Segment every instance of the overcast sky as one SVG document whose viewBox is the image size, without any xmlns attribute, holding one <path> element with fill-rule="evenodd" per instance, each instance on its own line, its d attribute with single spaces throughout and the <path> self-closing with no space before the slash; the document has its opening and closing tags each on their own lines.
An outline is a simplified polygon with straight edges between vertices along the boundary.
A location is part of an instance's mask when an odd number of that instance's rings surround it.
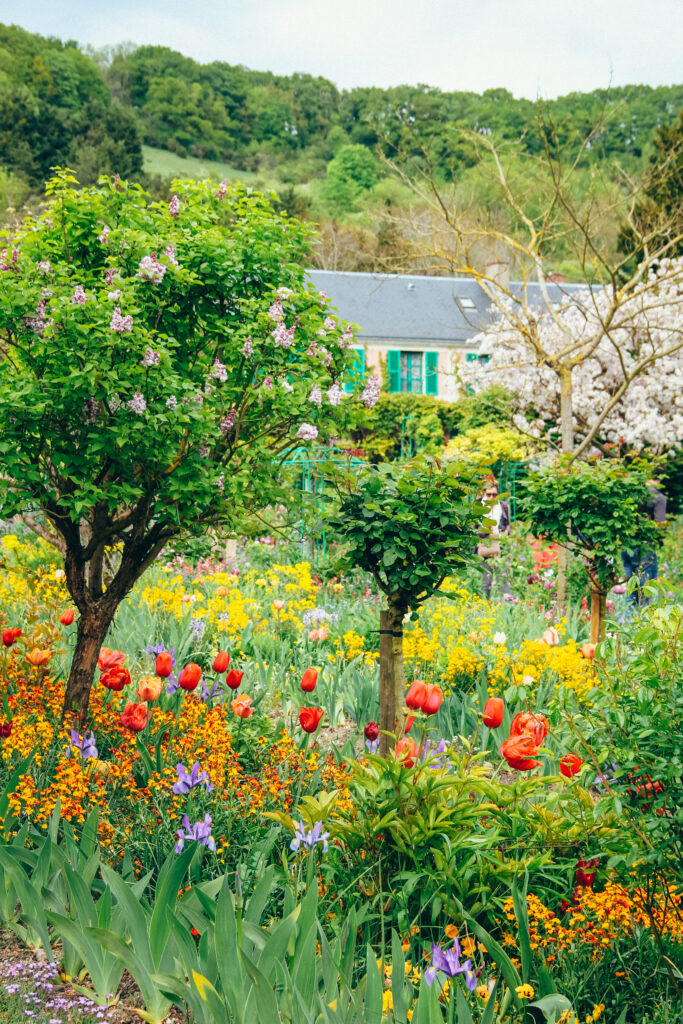
<svg viewBox="0 0 683 1024">
<path fill-rule="evenodd" d="M 340 87 L 426 83 L 447 90 L 480 90 L 504 86 L 516 95 L 534 98 L 634 83 L 673 84 L 683 81 L 683 0 L 333 0 L 0 0 L 0 22 L 17 24 L 29 30 L 99 47 L 124 41 L 167 45 L 202 62 L 217 60 L 280 73 L 299 71 L 328 77 Z"/>
</svg>

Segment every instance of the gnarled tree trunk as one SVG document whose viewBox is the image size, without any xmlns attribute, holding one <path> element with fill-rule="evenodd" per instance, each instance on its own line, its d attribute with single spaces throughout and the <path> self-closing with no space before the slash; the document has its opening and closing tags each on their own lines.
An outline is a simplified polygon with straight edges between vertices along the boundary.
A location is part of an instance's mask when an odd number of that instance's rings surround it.
<svg viewBox="0 0 683 1024">
<path fill-rule="evenodd" d="M 388 609 L 380 612 L 380 753 L 386 757 L 393 747 L 391 736 L 401 731 L 403 723 L 403 700 L 405 692 L 405 680 L 403 656 L 403 620 L 405 612 L 403 605 L 396 601 L 390 599 Z"/>
<path fill-rule="evenodd" d="M 78 622 L 76 643 L 66 687 L 63 709 L 63 715 L 69 712 L 77 712 L 82 725 L 87 721 L 90 694 L 99 655 L 117 607 L 109 601 L 101 601 L 82 610 Z"/>
</svg>

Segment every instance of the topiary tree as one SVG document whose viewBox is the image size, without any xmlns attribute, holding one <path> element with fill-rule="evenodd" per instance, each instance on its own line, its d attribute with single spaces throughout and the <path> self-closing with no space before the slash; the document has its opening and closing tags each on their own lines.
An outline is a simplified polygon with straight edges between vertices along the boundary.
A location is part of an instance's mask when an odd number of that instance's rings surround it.
<svg viewBox="0 0 683 1024">
<path fill-rule="evenodd" d="M 385 596 L 387 608 L 380 612 L 380 720 L 382 752 L 387 753 L 390 735 L 401 720 L 405 683 L 403 664 L 403 621 L 408 610 L 417 611 L 420 605 L 438 591 L 445 579 L 463 566 L 476 551 L 477 530 L 488 510 L 476 499 L 482 488 L 482 471 L 421 455 L 407 465 L 385 464 L 369 468 L 354 479 L 350 477 L 348 491 L 341 494 L 338 511 L 327 519 L 327 524 L 347 547 L 341 568 L 359 567 L 370 573 Z"/>
<path fill-rule="evenodd" d="M 277 464 L 294 448 L 333 428 L 342 393 L 340 383 L 352 335 L 329 312 L 322 297 L 304 282 L 304 265 L 310 234 L 302 224 L 277 217 L 264 197 L 240 187 L 176 181 L 170 204 L 153 203 L 139 186 L 102 178 L 100 187 L 78 190 L 72 174 L 63 171 L 49 183 L 46 213 L 25 225 L 0 258 L 0 516 L 7 517 L 33 507 L 44 522 L 29 521 L 59 543 L 65 556 L 66 583 L 80 614 L 64 707 L 86 716 L 97 655 L 119 603 L 169 540 L 182 533 L 197 535 L 220 520 L 235 527 L 245 512 L 282 497 Z M 118 551 L 116 570 L 107 576 L 104 560 L 113 547 Z"/>
<path fill-rule="evenodd" d="M 662 525 L 651 521 L 642 509 L 652 499 L 647 484 L 649 474 L 646 465 L 630 464 L 614 459 L 601 459 L 588 462 L 573 462 L 565 456 L 552 466 L 525 476 L 519 507 L 538 535 L 557 542 L 583 559 L 591 582 L 591 641 L 596 642 L 604 636 L 604 616 L 607 590 L 623 578 L 621 550 L 652 550 L 661 542 Z"/>
</svg>

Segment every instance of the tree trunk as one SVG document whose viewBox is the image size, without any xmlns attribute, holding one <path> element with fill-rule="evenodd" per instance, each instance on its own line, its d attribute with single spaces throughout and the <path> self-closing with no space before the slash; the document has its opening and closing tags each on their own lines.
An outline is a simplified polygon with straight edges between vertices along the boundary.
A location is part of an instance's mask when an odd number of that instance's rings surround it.
<svg viewBox="0 0 683 1024">
<path fill-rule="evenodd" d="M 403 610 L 390 601 L 388 610 L 380 610 L 380 753 L 386 757 L 394 745 L 391 736 L 402 730 L 403 718 L 403 699 L 405 692 L 405 679 L 403 663 Z"/>
<path fill-rule="evenodd" d="M 76 644 L 65 693 L 63 715 L 69 712 L 77 712 L 82 726 L 86 724 L 90 694 L 100 651 L 113 618 L 116 608 L 111 602 L 102 602 L 82 613 L 78 621 Z"/>
<path fill-rule="evenodd" d="M 563 453 L 571 454 L 574 446 L 573 427 L 573 410 L 572 379 L 571 370 L 564 369 L 560 376 L 560 410 L 561 444 Z M 558 617 L 566 612 L 567 600 L 567 584 L 568 552 L 566 548 L 560 547 L 558 553 L 557 597 L 556 602 Z"/>
<path fill-rule="evenodd" d="M 604 639 L 605 627 L 606 591 L 599 589 L 594 582 L 592 585 L 591 600 L 590 643 L 597 643 Z"/>
</svg>

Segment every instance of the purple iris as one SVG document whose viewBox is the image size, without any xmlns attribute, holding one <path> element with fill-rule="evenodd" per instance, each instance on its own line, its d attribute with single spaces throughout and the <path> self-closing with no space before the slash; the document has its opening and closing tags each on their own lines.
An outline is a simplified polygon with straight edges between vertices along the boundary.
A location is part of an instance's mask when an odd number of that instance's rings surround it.
<svg viewBox="0 0 683 1024">
<path fill-rule="evenodd" d="M 432 944 L 432 964 L 425 972 L 424 976 L 426 981 L 430 986 L 436 978 L 437 972 L 441 972 L 449 978 L 453 978 L 460 974 L 465 974 L 465 986 L 472 992 L 476 987 L 476 977 L 472 968 L 472 961 L 468 959 L 464 963 L 460 964 L 461 950 L 457 937 L 452 948 L 447 949 L 445 953 L 439 945 Z"/>
<path fill-rule="evenodd" d="M 432 744 L 429 739 L 425 740 L 423 751 L 421 758 L 422 763 L 428 762 L 429 766 L 434 769 L 442 769 L 450 767 L 450 763 L 446 752 L 447 748 L 446 741 L 442 738 L 435 748 L 431 751 Z"/>
<path fill-rule="evenodd" d="M 79 753 L 82 759 L 98 758 L 98 751 L 95 745 L 95 737 L 92 731 L 87 732 L 81 737 L 79 733 L 72 729 L 70 733 L 70 751 Z"/>
<path fill-rule="evenodd" d="M 366 747 L 370 754 L 374 754 L 378 751 L 380 744 L 379 738 L 373 739 L 375 740 L 366 739 L 365 742 Z"/>
<path fill-rule="evenodd" d="M 599 789 L 605 789 L 605 781 L 609 786 L 613 781 L 617 771 L 617 762 L 612 762 L 602 766 L 601 771 L 603 776 L 596 776 L 593 784 Z"/>
<path fill-rule="evenodd" d="M 211 833 L 212 823 L 212 817 L 207 813 L 202 821 L 198 821 L 191 825 L 187 814 L 183 817 L 182 822 L 183 827 L 176 832 L 177 841 L 174 848 L 176 853 L 180 853 L 183 849 L 185 841 L 196 841 L 201 845 L 207 847 L 210 851 L 215 852 L 216 848 L 215 841 Z"/>
<path fill-rule="evenodd" d="M 223 680 L 220 676 L 213 684 L 211 690 L 207 687 L 205 679 L 202 677 L 202 690 L 200 696 L 203 701 L 209 700 L 214 698 L 223 692 Z"/>
<path fill-rule="evenodd" d="M 312 829 L 307 832 L 303 820 L 296 824 L 294 837 L 290 844 L 290 849 L 294 852 L 298 852 L 303 844 L 310 852 L 318 844 L 322 844 L 323 852 L 327 852 L 328 846 L 329 832 L 322 832 L 322 826 L 321 822 L 317 822 Z"/>
<path fill-rule="evenodd" d="M 202 770 L 199 762 L 195 761 L 189 773 L 181 762 L 176 765 L 176 770 L 178 775 L 178 779 L 172 787 L 172 792 L 177 795 L 185 795 L 197 786 L 203 785 L 206 792 L 211 792 L 214 788 L 206 771 Z"/>
</svg>

